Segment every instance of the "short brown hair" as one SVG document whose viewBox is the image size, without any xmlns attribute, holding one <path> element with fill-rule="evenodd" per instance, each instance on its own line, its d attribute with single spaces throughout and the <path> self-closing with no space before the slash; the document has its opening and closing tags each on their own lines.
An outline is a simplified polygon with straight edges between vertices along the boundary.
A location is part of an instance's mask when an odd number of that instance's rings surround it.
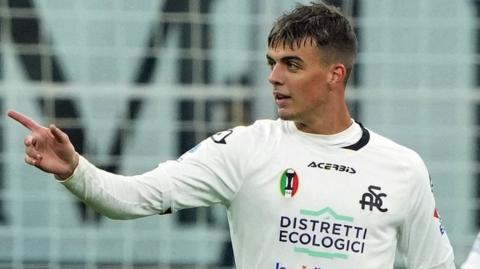
<svg viewBox="0 0 480 269">
<path fill-rule="evenodd" d="M 357 39 L 353 27 L 350 22 L 336 7 L 328 5 L 324 3 L 312 3 L 308 5 L 298 4 L 292 11 L 285 13 L 276 20 L 268 36 L 268 46 L 272 48 L 279 45 L 288 46 L 292 49 L 296 46 L 299 47 L 309 41 L 315 43 L 329 63 L 339 62 L 345 65 L 347 69 L 347 80 L 355 62 L 357 51 Z"/>
</svg>

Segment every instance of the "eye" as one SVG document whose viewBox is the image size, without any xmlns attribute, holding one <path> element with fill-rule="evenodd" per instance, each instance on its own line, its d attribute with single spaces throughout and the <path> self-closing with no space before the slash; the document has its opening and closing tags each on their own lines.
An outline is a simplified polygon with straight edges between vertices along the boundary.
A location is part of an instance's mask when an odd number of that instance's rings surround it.
<svg viewBox="0 0 480 269">
<path fill-rule="evenodd" d="M 286 65 L 288 69 L 292 71 L 296 71 L 300 69 L 300 68 L 299 64 L 293 61 L 290 61 L 286 62 Z"/>
<path fill-rule="evenodd" d="M 275 64 L 276 63 L 272 60 L 268 60 L 267 62 L 267 66 L 268 65 L 270 69 L 273 69 L 273 67 Z"/>
</svg>

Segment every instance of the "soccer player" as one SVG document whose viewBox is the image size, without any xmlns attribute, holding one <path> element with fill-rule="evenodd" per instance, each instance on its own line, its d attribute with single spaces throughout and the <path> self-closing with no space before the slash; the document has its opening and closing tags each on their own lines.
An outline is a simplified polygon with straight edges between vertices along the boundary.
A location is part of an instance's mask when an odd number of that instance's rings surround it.
<svg viewBox="0 0 480 269">
<path fill-rule="evenodd" d="M 468 256 L 466 261 L 462 264 L 461 269 L 476 269 L 480 268 L 480 231 L 477 235 L 476 239 Z"/>
<path fill-rule="evenodd" d="M 345 99 L 345 88 L 356 58 L 357 42 L 351 23 L 336 9 L 323 3 L 312 3 L 307 5 L 300 5 L 277 19 L 268 37 L 266 59 L 271 70 L 268 79 L 272 86 L 272 94 L 278 110 L 279 120 L 259 120 L 249 126 L 240 126 L 214 134 L 177 159 L 161 163 L 156 168 L 141 175 L 131 176 L 116 175 L 99 169 L 77 153 L 66 134 L 55 126 L 44 127 L 16 111 L 10 111 L 8 115 L 32 131 L 25 139 L 26 163 L 55 175 L 59 182 L 80 199 L 104 215 L 116 219 L 128 219 L 157 214 L 168 214 L 187 208 L 207 206 L 219 203 L 226 207 L 236 265 L 240 269 L 290 269 L 294 268 L 325 269 L 365 268 L 386 269 L 393 267 L 397 246 L 404 256 L 407 268 L 455 269 L 452 249 L 437 212 L 428 172 L 421 158 L 413 151 L 373 132 L 351 118 Z"/>
</svg>

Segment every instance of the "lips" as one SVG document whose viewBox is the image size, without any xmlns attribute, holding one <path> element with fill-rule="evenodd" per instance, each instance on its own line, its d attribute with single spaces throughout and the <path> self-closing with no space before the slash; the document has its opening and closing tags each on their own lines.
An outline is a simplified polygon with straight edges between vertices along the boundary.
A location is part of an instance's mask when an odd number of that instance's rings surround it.
<svg viewBox="0 0 480 269">
<path fill-rule="evenodd" d="M 286 103 L 292 98 L 288 95 L 286 95 L 278 92 L 274 92 L 273 94 L 275 99 L 276 104 L 280 107 L 282 107 L 286 105 Z"/>
<path fill-rule="evenodd" d="M 287 95 L 276 92 L 273 93 L 275 99 L 278 100 L 286 99 L 290 99 L 291 97 Z"/>
</svg>

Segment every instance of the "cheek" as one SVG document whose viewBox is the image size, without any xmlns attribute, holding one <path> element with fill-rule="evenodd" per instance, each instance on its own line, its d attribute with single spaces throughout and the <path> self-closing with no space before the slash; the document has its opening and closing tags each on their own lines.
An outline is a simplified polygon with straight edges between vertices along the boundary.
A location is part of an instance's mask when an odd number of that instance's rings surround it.
<svg viewBox="0 0 480 269">
<path fill-rule="evenodd" d="M 312 100 L 311 101 L 319 100 L 320 99 L 324 99 L 327 93 L 326 86 L 325 82 L 323 80 L 313 79 L 314 80 L 305 81 L 304 87 L 304 91 L 307 98 L 311 98 Z"/>
<path fill-rule="evenodd" d="M 294 98 L 305 103 L 316 103 L 319 101 L 324 100 L 327 92 L 327 87 L 324 76 L 321 74 L 316 73 L 315 75 L 311 74 L 302 76 L 298 74 L 294 77 L 290 77 L 288 80 L 288 85 L 286 85 L 290 90 L 290 92 Z"/>
</svg>

